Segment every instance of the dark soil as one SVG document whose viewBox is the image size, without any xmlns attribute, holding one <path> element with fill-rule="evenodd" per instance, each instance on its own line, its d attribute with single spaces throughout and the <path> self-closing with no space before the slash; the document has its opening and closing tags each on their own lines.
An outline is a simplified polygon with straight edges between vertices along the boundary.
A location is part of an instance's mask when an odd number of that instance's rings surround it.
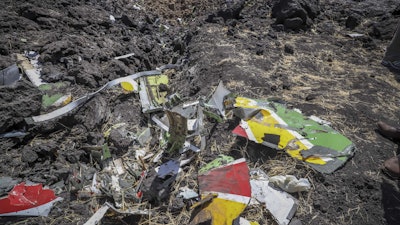
<svg viewBox="0 0 400 225">
<path fill-rule="evenodd" d="M 400 200 L 399 183 L 390 179 L 381 172 L 381 166 L 385 160 L 399 153 L 398 144 L 376 133 L 376 122 L 380 120 L 400 126 L 399 93 L 399 75 L 379 64 L 400 20 L 400 3 L 395 0 L 275 0 L 187 1 L 75 0 L 43 1 L 1 0 L 0 5 L 0 70 L 16 62 L 15 54 L 30 51 L 38 51 L 43 69 L 43 79 L 49 82 L 65 81 L 69 84 L 67 92 L 75 98 L 96 90 L 110 80 L 137 72 L 149 70 L 170 63 L 182 64 L 181 70 L 171 71 L 169 93 L 177 92 L 187 101 L 209 96 L 221 80 L 233 93 L 252 98 L 275 98 L 303 111 L 307 115 L 314 115 L 331 122 L 333 127 L 352 140 L 357 148 L 356 154 L 344 167 L 329 175 L 319 173 L 283 153 L 235 137 L 230 133 L 237 121 L 209 124 L 206 149 L 197 158 L 193 168 L 203 165 L 222 153 L 238 158 L 246 157 L 251 168 L 260 167 L 270 175 L 277 175 L 275 166 L 291 163 L 294 167 L 280 173 L 309 178 L 312 184 L 311 192 L 294 195 L 301 200 L 296 217 L 304 224 L 400 224 Z M 116 158 L 128 153 L 132 144 L 126 137 L 127 131 L 134 133 L 142 131 L 151 121 L 141 110 L 138 94 L 127 94 L 115 89 L 100 94 L 78 109 L 58 119 L 38 124 L 27 124 L 24 119 L 53 110 L 41 107 L 41 93 L 25 76 L 15 86 L 0 86 L 0 134 L 21 129 L 29 134 L 22 138 L 0 138 L 0 176 L 7 176 L 20 181 L 28 180 L 61 189 L 56 194 L 65 200 L 57 203 L 48 217 L 24 218 L 0 218 L 0 224 L 84 224 L 93 213 L 98 203 L 96 199 L 82 200 L 75 192 L 91 182 L 94 172 L 101 170 L 94 150 L 88 150 L 87 146 L 101 146 L 106 141 L 102 133 L 114 124 L 126 123 L 125 131 L 110 135 L 111 154 Z M 179 199 L 170 198 L 160 202 L 143 203 L 145 208 L 155 210 L 158 216 L 151 219 L 146 216 L 114 216 L 105 220 L 103 224 L 187 224 L 191 214 L 186 210 L 193 202 L 179 202 Z M 274 224 L 273 219 L 267 212 L 249 207 L 244 213 L 245 218 L 256 220 L 261 224 Z M 185 169 L 184 183 L 174 184 L 171 191 L 183 184 L 196 188 L 196 170 Z M 133 53 L 133 57 L 117 60 L 113 57 Z M 361 33 L 362 37 L 349 37 L 350 33 Z"/>
</svg>

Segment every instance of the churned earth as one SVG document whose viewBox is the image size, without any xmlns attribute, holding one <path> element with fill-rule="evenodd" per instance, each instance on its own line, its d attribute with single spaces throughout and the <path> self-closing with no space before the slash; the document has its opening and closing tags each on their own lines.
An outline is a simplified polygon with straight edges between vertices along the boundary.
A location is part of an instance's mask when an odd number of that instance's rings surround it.
<svg viewBox="0 0 400 225">
<path fill-rule="evenodd" d="M 332 123 L 332 127 L 353 141 L 357 148 L 355 155 L 340 169 L 332 174 L 322 174 L 284 153 L 233 136 L 231 132 L 238 121 L 229 120 L 222 123 L 211 121 L 207 128 L 207 146 L 183 172 L 182 176 L 171 185 L 169 197 L 161 201 L 142 201 L 141 208 L 153 210 L 156 214 L 143 216 L 108 215 L 101 224 L 189 224 L 192 201 L 185 202 L 174 197 L 182 185 L 197 189 L 197 169 L 221 154 L 246 158 L 250 168 L 262 168 L 269 176 L 290 174 L 308 178 L 313 186 L 309 192 L 293 194 L 300 202 L 295 218 L 305 224 L 400 224 L 400 198 L 399 183 L 382 174 L 381 167 L 385 160 L 399 153 L 398 144 L 376 133 L 376 123 L 380 120 L 399 126 L 400 75 L 379 64 L 400 20 L 400 2 L 393 0 L 213 0 L 190 1 L 176 0 L 145 1 L 125 0 L 76 0 L 42 1 L 2 0 L 0 4 L 0 70 L 17 62 L 15 54 L 34 51 L 40 54 L 39 61 L 42 67 L 42 78 L 49 83 L 64 82 L 68 85 L 61 90 L 77 98 L 96 90 L 111 80 L 137 72 L 151 70 L 166 64 L 181 64 L 180 68 L 169 73 L 169 93 L 178 93 L 186 100 L 208 98 L 221 80 L 230 91 L 239 95 L 254 98 L 273 98 L 286 102 L 287 106 L 300 109 L 305 115 L 315 115 Z M 28 123 L 23 119 L 52 111 L 56 108 L 42 106 L 42 92 L 25 77 L 12 86 L 0 86 L 0 134 L 21 129 L 29 134 L 23 137 L 0 139 L 0 177 L 8 176 L 18 181 L 31 181 L 58 188 L 57 195 L 65 199 L 54 206 L 48 217 L 0 217 L 1 224 L 84 224 L 101 204 L 101 199 L 77 197 L 76 191 L 91 181 L 93 173 L 102 169 L 93 158 L 97 157 L 87 146 L 100 146 L 108 140 L 113 157 L 127 156 L 132 149 L 133 142 L 123 134 L 114 132 L 105 141 L 103 133 L 114 124 L 125 123 L 129 132 L 137 134 L 151 123 L 149 117 L 142 113 L 138 95 L 125 93 L 118 89 L 111 89 L 98 95 L 79 108 L 55 120 L 34 124 Z M 263 224 L 276 224 L 271 215 L 261 206 L 247 206 L 242 216 Z M 113 58 L 130 53 L 135 55 L 120 60 Z"/>
</svg>

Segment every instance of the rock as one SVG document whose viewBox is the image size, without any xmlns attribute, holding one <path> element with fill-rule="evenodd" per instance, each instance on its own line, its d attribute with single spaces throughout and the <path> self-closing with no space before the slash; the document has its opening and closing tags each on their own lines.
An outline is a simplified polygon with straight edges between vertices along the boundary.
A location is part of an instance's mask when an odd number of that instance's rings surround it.
<svg viewBox="0 0 400 225">
<path fill-rule="evenodd" d="M 112 130 L 108 139 L 116 148 L 117 150 L 116 155 L 121 155 L 125 153 L 132 144 L 133 142 L 133 138 L 129 136 L 127 131 L 123 128 L 119 128 L 121 129 L 116 129 Z"/>
<path fill-rule="evenodd" d="M 279 0 L 273 5 L 272 10 L 272 15 L 271 13 L 272 18 L 276 18 L 276 24 L 283 24 L 286 30 L 298 30 L 302 29 L 304 30 L 309 28 L 312 24 L 312 22 L 320 12 L 319 5 L 319 0 Z"/>
<path fill-rule="evenodd" d="M 78 84 L 80 84 L 85 85 L 89 87 L 94 88 L 99 86 L 98 82 L 100 79 L 102 74 L 100 69 L 94 64 L 92 64 L 86 61 L 82 61 L 81 64 L 71 69 L 68 74 L 71 76 L 74 76 L 77 83 Z"/>
<path fill-rule="evenodd" d="M 240 14 L 244 7 L 246 1 L 242 0 L 240 0 L 233 3 L 227 3 L 225 7 L 216 13 L 209 15 L 207 19 L 206 18 L 206 22 L 212 22 L 214 23 L 219 21 L 219 18 L 222 18 L 224 22 L 231 19 L 238 19 L 240 18 Z"/>
<path fill-rule="evenodd" d="M 121 19 L 122 23 L 129 27 L 133 27 L 136 28 L 137 26 L 137 24 L 136 24 L 134 19 L 130 17 L 129 17 L 126 15 L 122 15 Z"/>
<path fill-rule="evenodd" d="M 353 14 L 349 16 L 348 17 L 346 21 L 346 27 L 352 30 L 353 29 L 358 26 L 361 22 L 361 17 L 357 14 Z"/>
<path fill-rule="evenodd" d="M 97 95 L 87 103 L 81 108 L 82 112 L 78 112 L 74 117 L 75 121 L 71 121 L 77 124 L 81 124 L 89 131 L 98 129 L 107 120 L 110 113 L 109 108 L 106 101 L 101 95 Z"/>
<path fill-rule="evenodd" d="M 285 28 L 285 29 L 296 30 L 301 28 L 303 24 L 303 20 L 299 17 L 294 17 L 296 18 L 291 18 L 285 19 L 284 24 L 283 24 Z"/>
<path fill-rule="evenodd" d="M 292 45 L 286 44 L 285 43 L 284 49 L 285 53 L 292 54 L 294 54 L 294 47 Z"/>
<path fill-rule="evenodd" d="M 383 40 L 391 40 L 397 28 L 399 22 L 398 19 L 391 17 L 387 15 L 388 16 L 386 16 L 382 18 L 371 26 L 371 29 L 369 33 L 370 36 Z"/>
<path fill-rule="evenodd" d="M 37 115 L 39 114 L 41 106 L 41 94 L 39 90 L 35 87 L 28 81 L 22 79 L 14 85 L 10 86 L 0 86 L 0 133 L 4 133 L 8 131 L 15 130 L 19 128 L 24 125 L 24 118 Z"/>
<path fill-rule="evenodd" d="M 38 154 L 29 147 L 25 147 L 22 151 L 22 154 L 21 161 L 29 163 L 33 163 L 34 162 L 39 158 Z"/>
</svg>

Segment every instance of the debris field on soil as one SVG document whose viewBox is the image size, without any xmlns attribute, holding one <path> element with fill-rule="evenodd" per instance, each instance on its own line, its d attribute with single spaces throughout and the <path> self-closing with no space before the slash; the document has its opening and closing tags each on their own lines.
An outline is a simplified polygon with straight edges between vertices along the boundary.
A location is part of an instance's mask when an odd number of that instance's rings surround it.
<svg viewBox="0 0 400 225">
<path fill-rule="evenodd" d="M 384 160 L 396 154 L 397 144 L 375 132 L 375 123 L 380 120 L 399 125 L 399 76 L 379 64 L 400 19 L 400 3 L 392 0 L 376 1 L 326 0 L 216 0 L 186 1 L 86 0 L 35 1 L 5 0 L 0 3 L 1 45 L 0 52 L 0 224 L 298 224 L 396 224 L 400 219 L 400 194 L 398 184 L 381 173 L 380 168 Z"/>
</svg>

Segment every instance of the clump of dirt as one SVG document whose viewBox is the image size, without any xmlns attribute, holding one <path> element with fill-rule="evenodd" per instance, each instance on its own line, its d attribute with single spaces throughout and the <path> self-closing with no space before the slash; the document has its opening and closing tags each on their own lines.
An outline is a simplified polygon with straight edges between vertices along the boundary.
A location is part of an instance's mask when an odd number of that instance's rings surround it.
<svg viewBox="0 0 400 225">
<path fill-rule="evenodd" d="M 400 195 L 398 184 L 380 173 L 380 168 L 384 160 L 398 153 L 398 146 L 375 132 L 375 123 L 380 120 L 399 125 L 399 90 L 398 75 L 379 65 L 386 47 L 395 31 L 400 15 L 400 5 L 394 1 L 301 0 L 163 1 L 93 0 L 31 1 L 5 1 L 0 2 L 0 63 L 1 69 L 15 62 L 14 54 L 35 51 L 40 54 L 43 79 L 48 82 L 65 82 L 74 99 L 96 90 L 111 80 L 137 72 L 154 69 L 165 64 L 177 63 L 181 68 L 169 72 L 169 93 L 177 93 L 185 100 L 207 99 L 221 80 L 234 94 L 259 99 L 272 98 L 286 103 L 288 107 L 301 109 L 305 115 L 315 115 L 332 123 L 332 127 L 351 139 L 358 149 L 355 155 L 343 168 L 331 174 L 322 174 L 281 152 L 253 143 L 230 133 L 239 121 L 229 120 L 222 123 L 207 118 L 207 147 L 187 166 L 183 168 L 183 175 L 173 179 L 147 179 L 143 186 L 151 186 L 153 182 L 166 182 L 162 189 L 152 189 L 146 194 L 158 198 L 135 204 L 143 209 L 152 209 L 157 215 L 136 216 L 120 215 L 105 218 L 102 224 L 169 224 L 188 223 L 190 219 L 190 206 L 196 202 L 176 197 L 180 188 L 185 186 L 197 190 L 197 170 L 220 154 L 226 154 L 236 158 L 245 157 L 251 168 L 261 168 L 270 176 L 287 174 L 308 178 L 312 184 L 310 192 L 293 194 L 300 202 L 295 218 L 306 224 L 395 224 L 399 221 Z M 98 94 L 81 107 L 57 119 L 37 124 L 27 123 L 27 118 L 47 112 L 41 105 L 42 92 L 25 77 L 14 85 L 0 87 L 0 134 L 12 131 L 24 131 L 26 136 L 0 139 L 0 176 L 12 177 L 16 180 L 28 180 L 50 186 L 64 200 L 55 206 L 48 217 L 32 218 L 0 218 L 1 223 L 8 224 L 83 224 L 105 200 L 113 202 L 113 193 L 106 193 L 101 200 L 82 197 L 81 188 L 91 183 L 94 174 L 106 168 L 103 145 L 108 144 L 111 156 L 136 159 L 133 153 L 139 150 L 137 143 L 132 144 L 130 135 L 138 135 L 152 123 L 151 118 L 142 112 L 138 94 L 112 89 Z M 263 224 L 275 224 L 273 217 L 262 206 L 248 206 L 242 216 Z M 150 162 L 148 158 L 145 164 L 131 170 L 129 176 L 138 183 L 144 167 Z M 155 154 L 160 150 L 157 139 L 154 134 L 147 147 Z M 114 58 L 129 53 L 134 55 L 121 59 Z M 357 32 L 361 37 L 348 36 Z"/>
</svg>

